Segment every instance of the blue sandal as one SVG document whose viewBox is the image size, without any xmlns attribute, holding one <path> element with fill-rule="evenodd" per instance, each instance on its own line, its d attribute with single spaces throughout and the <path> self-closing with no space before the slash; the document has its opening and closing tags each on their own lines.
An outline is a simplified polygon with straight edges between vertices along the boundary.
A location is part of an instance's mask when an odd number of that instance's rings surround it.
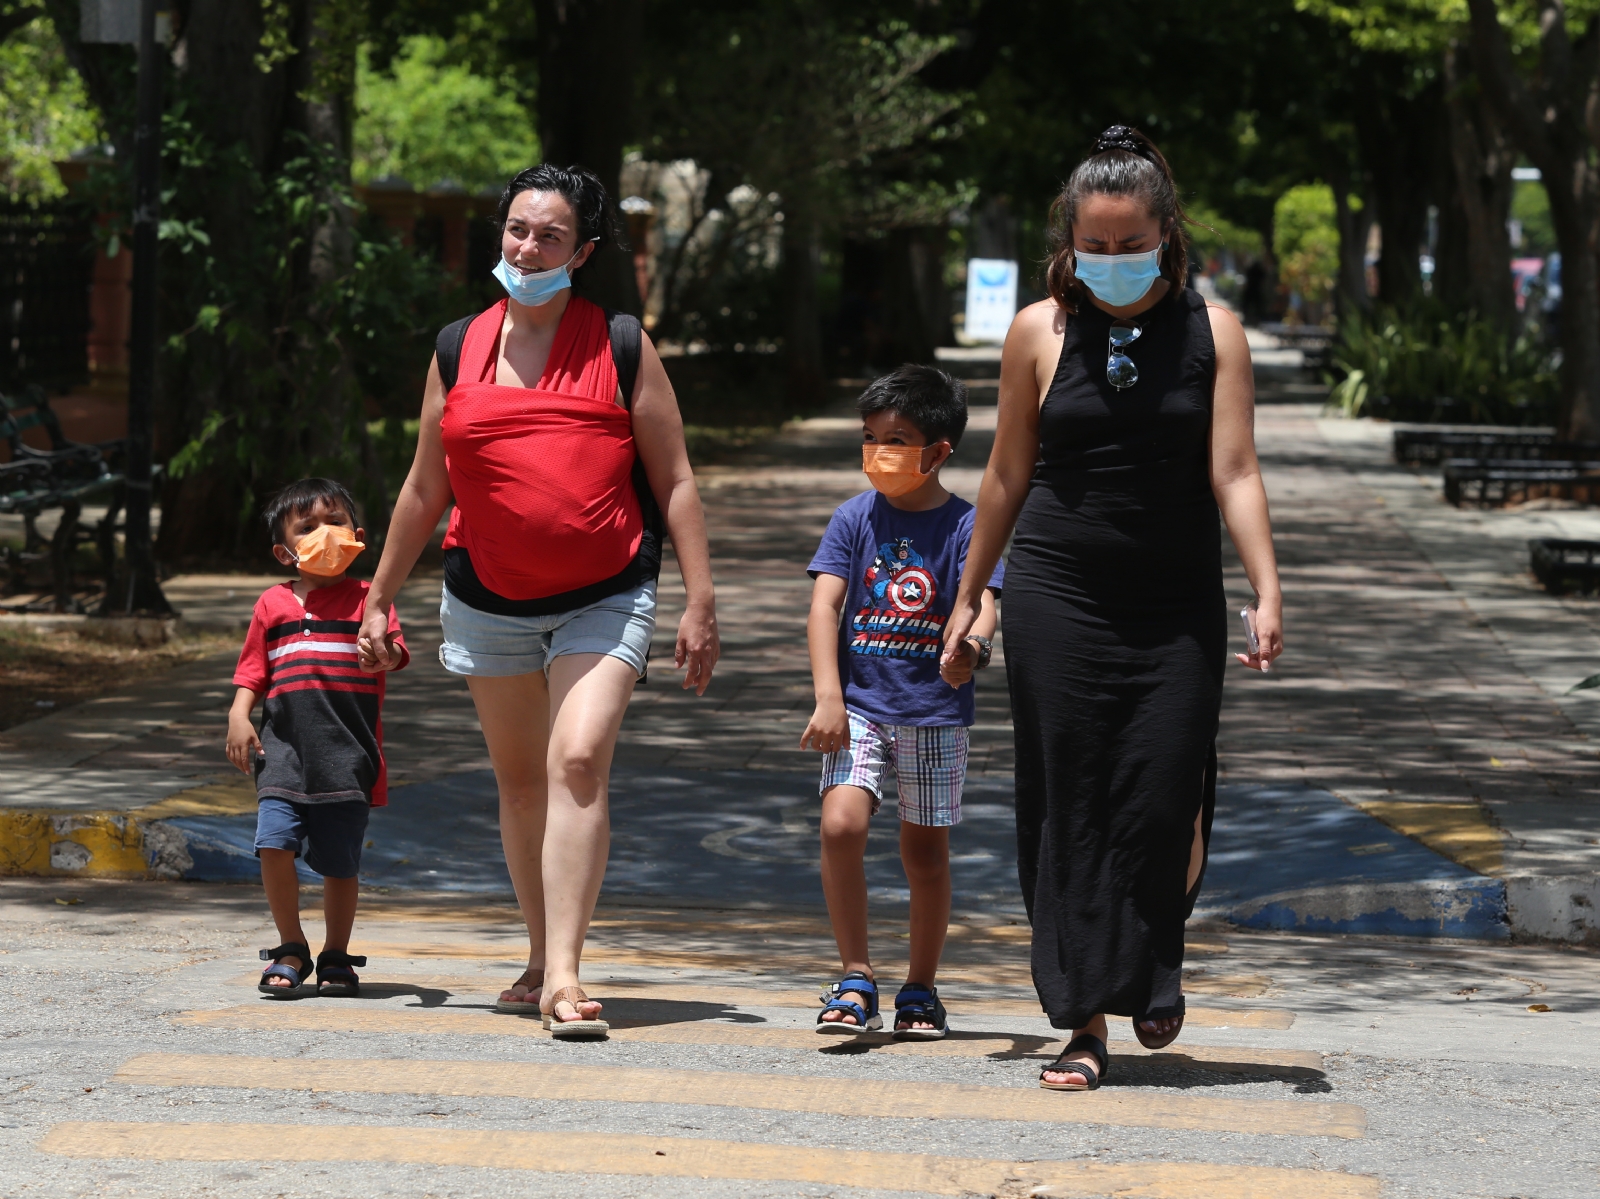
<svg viewBox="0 0 1600 1199">
<path fill-rule="evenodd" d="M 824 1005 L 818 1017 L 815 1032 L 826 1035 L 850 1035 L 881 1029 L 883 1022 L 879 1010 L 879 996 L 875 983 L 862 972 L 851 972 L 835 983 L 821 997 Z M 843 1020 L 824 1020 L 822 1016 L 830 1010 L 842 1012 L 853 1019 L 855 1023 L 847 1023 Z M 871 1004 L 868 1010 L 858 1002 L 841 998 L 844 993 L 854 993 L 866 996 Z"/>
<path fill-rule="evenodd" d="M 326 949 L 316 958 L 317 994 L 323 997 L 359 997 L 359 979 L 352 966 L 366 967 L 367 960 L 363 954 L 353 956 L 342 950 Z"/>
<path fill-rule="evenodd" d="M 934 987 L 908 981 L 901 989 L 895 999 L 896 1016 L 893 1037 L 897 1040 L 935 1040 L 944 1038 L 949 1031 L 946 1011 Z M 931 1028 L 908 1027 L 918 1022 L 932 1024 Z"/>
<path fill-rule="evenodd" d="M 309 946 L 303 943 L 288 943 L 269 949 L 259 950 L 259 959 L 275 963 L 262 972 L 258 985 L 259 992 L 281 999 L 296 997 L 301 990 L 305 978 L 311 974 L 313 960 Z M 280 959 L 287 956 L 296 957 L 302 964 L 298 969 L 283 964 Z M 276 986 L 267 981 L 275 976 L 289 980 L 289 986 Z"/>
</svg>

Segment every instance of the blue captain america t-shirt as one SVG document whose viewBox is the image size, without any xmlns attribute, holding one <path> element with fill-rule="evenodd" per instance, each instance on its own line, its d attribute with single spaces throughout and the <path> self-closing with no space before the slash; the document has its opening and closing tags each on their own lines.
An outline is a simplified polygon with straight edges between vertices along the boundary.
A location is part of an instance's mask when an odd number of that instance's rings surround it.
<svg viewBox="0 0 1600 1199">
<path fill-rule="evenodd" d="M 975 723 L 975 682 L 953 689 L 940 677 L 938 667 L 944 627 L 952 610 L 971 537 L 975 513 L 973 505 L 953 495 L 940 508 L 914 512 L 897 509 L 874 490 L 854 497 L 837 509 L 808 568 L 809 575 L 830 574 L 846 579 L 847 589 L 840 643 L 840 670 L 846 708 L 876 723 L 919 726 L 970 726 Z M 1005 567 L 999 562 L 987 586 L 1000 591 Z"/>
</svg>

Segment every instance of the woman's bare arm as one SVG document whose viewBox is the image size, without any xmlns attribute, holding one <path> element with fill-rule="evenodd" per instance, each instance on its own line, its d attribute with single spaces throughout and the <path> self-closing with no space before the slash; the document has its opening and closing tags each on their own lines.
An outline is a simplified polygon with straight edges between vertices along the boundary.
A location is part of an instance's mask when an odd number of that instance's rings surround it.
<svg viewBox="0 0 1600 1199">
<path fill-rule="evenodd" d="M 1025 308 L 1011 325 L 1002 352 L 996 437 L 981 485 L 973 533 L 955 606 L 947 625 L 941 667 L 949 666 L 981 615 L 981 599 L 1013 529 L 1025 499 L 1039 454 L 1039 403 L 1060 352 L 1065 316 L 1054 302 L 1047 300 Z"/>
<path fill-rule="evenodd" d="M 358 646 L 362 660 L 380 670 L 389 669 L 388 611 L 453 498 L 446 466 L 440 427 L 445 406 L 445 393 L 436 358 L 430 365 L 426 383 L 415 459 L 395 504 L 380 563 L 368 594 Z"/>
<path fill-rule="evenodd" d="M 681 416 L 669 378 L 648 336 L 642 336 L 640 366 L 631 405 L 635 443 L 655 498 L 660 505 L 682 575 L 688 603 L 679 627 L 674 665 L 687 668 L 683 686 L 704 694 L 721 651 L 704 513 L 686 449 Z"/>
<path fill-rule="evenodd" d="M 1259 655 L 1236 655 L 1242 663 L 1260 670 L 1283 652 L 1281 593 L 1272 539 L 1269 509 L 1254 442 L 1254 382 L 1249 349 L 1242 327 L 1231 313 L 1216 307 L 1208 308 L 1217 357 L 1210 442 L 1210 483 L 1223 517 L 1257 599 L 1256 627 L 1260 646 Z"/>
</svg>

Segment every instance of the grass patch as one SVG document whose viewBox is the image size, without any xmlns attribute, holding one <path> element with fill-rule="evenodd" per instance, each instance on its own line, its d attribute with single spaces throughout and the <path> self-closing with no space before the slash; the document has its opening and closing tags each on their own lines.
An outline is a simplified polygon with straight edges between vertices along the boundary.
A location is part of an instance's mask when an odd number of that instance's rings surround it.
<svg viewBox="0 0 1600 1199">
<path fill-rule="evenodd" d="M 107 643 L 71 630 L 40 632 L 19 621 L 12 622 L 0 616 L 0 673 L 6 683 L 0 690 L 0 729 L 8 728 L 210 655 L 238 649 L 239 637 L 217 633 L 204 633 L 178 638 L 158 647 L 144 647 Z"/>
</svg>

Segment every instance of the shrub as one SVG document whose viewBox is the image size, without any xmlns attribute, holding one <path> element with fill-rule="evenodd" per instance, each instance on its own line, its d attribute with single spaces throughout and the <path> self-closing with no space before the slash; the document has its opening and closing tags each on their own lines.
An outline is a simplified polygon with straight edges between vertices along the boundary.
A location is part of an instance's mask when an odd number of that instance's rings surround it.
<svg viewBox="0 0 1600 1199">
<path fill-rule="evenodd" d="M 1332 358 L 1334 387 L 1328 404 L 1348 416 L 1371 416 L 1394 420 L 1471 424 L 1534 425 L 1554 423 L 1560 392 L 1556 367 L 1548 351 L 1532 338 L 1512 337 L 1471 313 L 1457 317 L 1432 304 L 1409 310 L 1378 308 L 1366 316 L 1353 315 L 1344 320 Z"/>
</svg>

